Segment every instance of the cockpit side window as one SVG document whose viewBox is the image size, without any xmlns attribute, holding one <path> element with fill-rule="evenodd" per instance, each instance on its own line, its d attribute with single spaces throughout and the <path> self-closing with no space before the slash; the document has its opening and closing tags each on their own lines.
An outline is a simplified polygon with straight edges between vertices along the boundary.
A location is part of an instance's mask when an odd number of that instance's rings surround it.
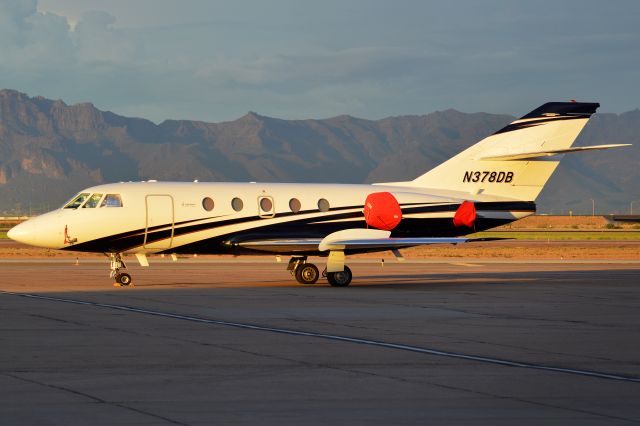
<svg viewBox="0 0 640 426">
<path fill-rule="evenodd" d="M 82 205 L 90 195 L 89 193 L 81 193 L 74 198 L 68 203 L 66 204 L 64 208 L 67 209 L 76 209 Z"/>
<path fill-rule="evenodd" d="M 96 208 L 98 205 L 101 199 L 103 194 L 92 194 L 89 198 L 87 202 L 81 207 L 83 208 Z"/>
<path fill-rule="evenodd" d="M 119 194 L 107 194 L 101 204 L 100 207 L 123 207 L 123 205 L 121 197 Z"/>
</svg>

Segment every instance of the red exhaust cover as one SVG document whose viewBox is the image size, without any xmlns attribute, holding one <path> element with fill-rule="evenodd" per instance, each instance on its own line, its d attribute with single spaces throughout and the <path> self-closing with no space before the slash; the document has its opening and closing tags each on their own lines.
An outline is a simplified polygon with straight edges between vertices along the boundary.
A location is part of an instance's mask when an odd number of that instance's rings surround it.
<svg viewBox="0 0 640 426">
<path fill-rule="evenodd" d="M 364 214 L 366 222 L 369 226 L 382 230 L 391 231 L 399 224 L 402 219 L 402 212 L 399 204 L 395 197 L 389 192 L 370 193 L 365 201 L 364 210 Z"/>
<path fill-rule="evenodd" d="M 473 227 L 476 219 L 476 209 L 474 203 L 470 201 L 464 201 L 458 208 L 453 218 L 453 223 L 455 227 L 465 226 L 470 228 Z"/>
</svg>

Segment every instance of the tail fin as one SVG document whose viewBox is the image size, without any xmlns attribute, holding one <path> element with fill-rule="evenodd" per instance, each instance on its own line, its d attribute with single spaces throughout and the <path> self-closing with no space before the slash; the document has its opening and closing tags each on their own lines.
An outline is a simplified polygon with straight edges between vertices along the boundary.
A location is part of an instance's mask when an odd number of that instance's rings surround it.
<svg viewBox="0 0 640 426">
<path fill-rule="evenodd" d="M 570 148 L 590 117 L 600 105 L 596 103 L 553 102 L 545 104 L 474 145 L 411 182 L 404 182 L 403 185 L 458 191 L 473 194 L 486 194 L 528 201 L 534 201 L 556 168 L 563 153 L 581 150 L 580 148 Z M 614 146 L 609 145 L 588 148 L 595 149 L 602 149 Z"/>
</svg>

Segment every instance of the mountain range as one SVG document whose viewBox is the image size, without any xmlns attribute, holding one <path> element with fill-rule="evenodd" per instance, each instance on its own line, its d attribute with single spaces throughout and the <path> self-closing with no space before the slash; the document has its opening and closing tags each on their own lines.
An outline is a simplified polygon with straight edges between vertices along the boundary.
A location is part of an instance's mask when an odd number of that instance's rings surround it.
<svg viewBox="0 0 640 426">
<path fill-rule="evenodd" d="M 30 96 L 13 90 L 0 90 L 0 213 L 35 213 L 57 207 L 82 188 L 104 182 L 142 180 L 317 182 L 357 183 L 410 180 L 514 120 L 514 116 L 483 113 L 463 113 L 452 109 L 421 115 L 391 117 L 378 120 L 367 120 L 344 115 L 326 119 L 286 120 L 267 117 L 251 112 L 234 121 L 217 123 L 185 120 L 166 120 L 158 125 L 146 119 L 126 117 L 100 110 L 90 103 L 68 105 L 62 101 Z M 594 114 L 575 145 L 634 143 L 633 147 L 596 153 L 567 155 L 538 200 L 539 213 L 591 214 L 593 204 L 597 213 L 628 212 L 633 201 L 640 212 L 640 109 L 620 114 L 602 113 Z"/>
</svg>

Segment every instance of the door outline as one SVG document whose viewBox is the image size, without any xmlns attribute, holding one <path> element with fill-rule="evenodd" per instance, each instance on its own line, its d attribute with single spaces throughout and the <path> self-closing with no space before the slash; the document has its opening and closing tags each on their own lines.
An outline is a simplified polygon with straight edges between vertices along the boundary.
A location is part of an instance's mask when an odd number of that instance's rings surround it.
<svg viewBox="0 0 640 426">
<path fill-rule="evenodd" d="M 272 196 L 264 195 L 260 195 L 257 199 L 258 211 L 259 217 L 264 218 L 271 218 L 275 217 L 275 202 Z M 262 199 L 266 199 L 270 200 L 272 204 L 272 208 L 271 211 L 267 212 L 263 211 L 260 204 L 262 200 Z"/>
<path fill-rule="evenodd" d="M 155 250 L 165 250 L 171 248 L 173 244 L 174 233 L 175 229 L 175 205 L 173 197 L 168 194 L 147 194 L 145 197 L 145 230 L 144 235 L 143 248 Z M 170 238 L 168 240 L 168 245 L 162 243 L 167 240 L 165 239 L 154 242 L 147 243 L 148 232 L 149 228 L 149 197 L 162 198 L 168 198 L 171 203 L 171 220 L 170 224 L 171 230 Z M 154 243 L 160 243 L 155 246 Z"/>
</svg>

